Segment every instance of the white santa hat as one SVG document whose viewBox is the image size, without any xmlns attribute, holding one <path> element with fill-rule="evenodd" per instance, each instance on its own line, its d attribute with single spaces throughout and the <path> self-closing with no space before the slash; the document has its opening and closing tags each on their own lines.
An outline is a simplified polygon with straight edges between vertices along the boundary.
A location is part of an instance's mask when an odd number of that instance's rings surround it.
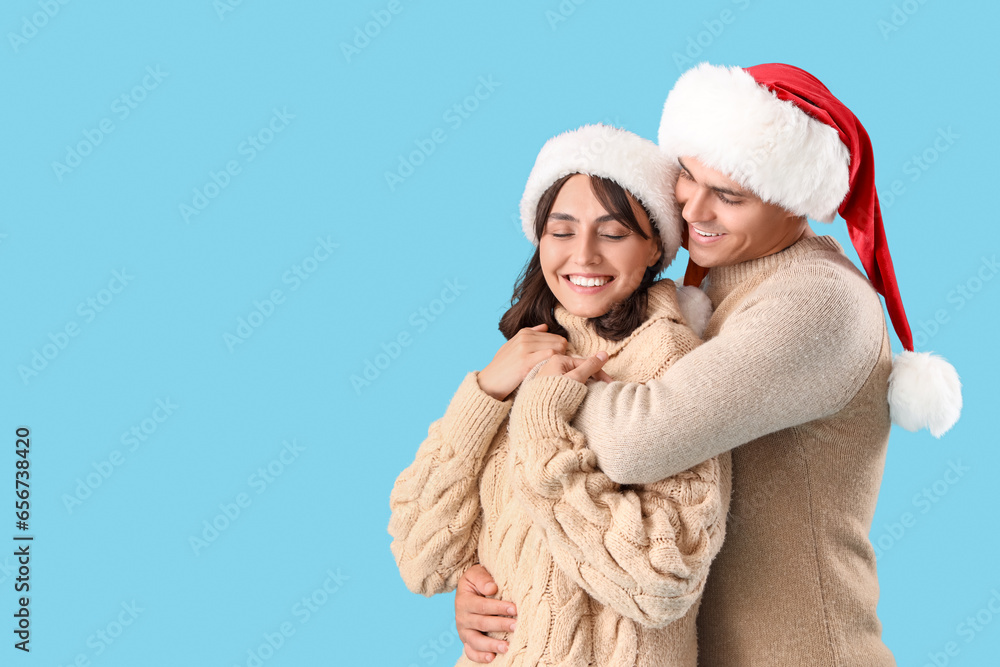
<svg viewBox="0 0 1000 667">
<path fill-rule="evenodd" d="M 894 274 L 874 182 L 874 158 L 869 136 L 855 115 L 817 79 L 802 69 L 783 64 L 766 64 L 748 68 L 714 66 L 705 62 L 681 75 L 665 102 L 659 134 L 660 147 L 672 157 L 694 156 L 707 167 L 726 174 L 767 202 L 775 203 L 795 214 L 830 223 L 838 212 L 847 223 L 852 242 L 873 286 L 883 297 L 897 335 L 905 350 L 894 358 L 888 397 L 893 422 L 911 431 L 926 427 L 937 438 L 956 423 L 962 407 L 961 386 L 956 370 L 941 357 L 914 351 L 912 337 Z"/>
<path fill-rule="evenodd" d="M 644 206 L 651 216 L 651 222 L 659 232 L 663 250 L 664 267 L 672 261 L 681 243 L 681 222 L 673 191 L 678 171 L 675 161 L 666 156 L 654 142 L 622 129 L 601 124 L 584 126 L 549 139 L 541 149 L 528 179 L 520 204 L 522 227 L 527 238 L 537 247 L 539 239 L 535 235 L 535 220 L 538 203 L 544 193 L 557 181 L 565 176 L 577 173 L 606 178 L 613 181 L 630 193 Z"/>
</svg>

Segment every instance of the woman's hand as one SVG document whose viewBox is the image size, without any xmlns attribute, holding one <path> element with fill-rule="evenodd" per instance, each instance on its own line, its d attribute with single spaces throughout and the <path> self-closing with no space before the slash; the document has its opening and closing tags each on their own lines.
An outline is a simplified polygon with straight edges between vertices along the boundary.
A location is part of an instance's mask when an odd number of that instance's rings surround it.
<svg viewBox="0 0 1000 667">
<path fill-rule="evenodd" d="M 498 400 L 503 400 L 519 386 L 529 372 L 540 362 L 554 355 L 563 353 L 566 349 L 567 341 L 564 337 L 547 332 L 547 325 L 543 323 L 529 328 L 524 328 L 519 331 L 499 349 L 493 359 L 478 375 L 479 386 L 486 393 Z"/>
<path fill-rule="evenodd" d="M 509 632 L 515 630 L 516 609 L 512 603 L 486 597 L 498 593 L 498 588 L 488 571 L 482 565 L 476 564 L 469 568 L 460 579 L 457 586 L 455 600 L 456 625 L 459 637 L 464 645 L 465 654 L 470 660 L 480 663 L 489 663 L 495 658 L 497 653 L 506 653 L 509 647 L 506 642 L 490 637 L 483 633 L 500 631 Z"/>
<path fill-rule="evenodd" d="M 608 354 L 602 350 L 587 358 L 580 358 L 561 355 L 555 355 L 542 365 L 535 377 L 563 375 L 584 384 L 592 377 L 597 380 L 611 382 L 612 378 L 601 369 L 608 358 Z"/>
</svg>

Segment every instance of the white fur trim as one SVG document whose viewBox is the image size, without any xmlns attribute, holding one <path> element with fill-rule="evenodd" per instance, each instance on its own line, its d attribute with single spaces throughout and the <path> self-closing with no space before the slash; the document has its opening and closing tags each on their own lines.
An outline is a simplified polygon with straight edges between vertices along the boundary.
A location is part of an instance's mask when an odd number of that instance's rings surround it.
<svg viewBox="0 0 1000 667">
<path fill-rule="evenodd" d="M 941 357 L 928 353 L 904 351 L 894 357 L 890 376 L 888 397 L 892 421 L 906 430 L 913 431 L 928 428 L 933 436 L 940 437 L 958 421 L 962 407 L 961 383 L 955 368 Z"/>
<path fill-rule="evenodd" d="M 752 191 L 765 201 L 777 204 L 797 215 L 803 215 L 822 222 L 832 222 L 849 189 L 850 155 L 836 129 L 813 118 L 790 102 L 781 100 L 741 68 L 715 66 L 704 62 L 680 76 L 665 102 L 658 138 L 661 147 L 674 159 L 685 156 L 695 157 L 708 167 L 725 174 Z"/>
<path fill-rule="evenodd" d="M 576 173 L 600 176 L 614 181 L 638 199 L 650 213 L 661 238 L 664 257 L 664 266 L 669 265 L 675 256 L 681 240 L 681 223 L 673 193 L 677 172 L 676 166 L 653 142 L 625 130 L 596 123 L 551 138 L 542 148 L 531 172 L 519 207 L 523 230 L 527 238 L 536 246 L 538 241 L 534 234 L 535 215 L 539 200 L 552 184 L 564 176 Z"/>
<path fill-rule="evenodd" d="M 690 328 L 701 338 L 713 313 L 713 306 L 707 294 L 699 288 L 692 285 L 684 286 L 677 283 L 677 298 L 679 307 L 684 318 Z"/>
</svg>

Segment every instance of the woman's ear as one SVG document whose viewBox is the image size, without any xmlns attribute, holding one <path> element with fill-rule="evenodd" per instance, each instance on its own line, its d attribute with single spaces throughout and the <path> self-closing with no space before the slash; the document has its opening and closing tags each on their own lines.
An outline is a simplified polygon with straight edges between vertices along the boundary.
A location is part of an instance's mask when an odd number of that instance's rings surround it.
<svg viewBox="0 0 1000 667">
<path fill-rule="evenodd" d="M 648 268 L 654 266 L 661 258 L 663 251 L 661 238 L 655 231 L 651 238 L 653 245 L 650 255 L 650 258 L 647 264 Z"/>
</svg>

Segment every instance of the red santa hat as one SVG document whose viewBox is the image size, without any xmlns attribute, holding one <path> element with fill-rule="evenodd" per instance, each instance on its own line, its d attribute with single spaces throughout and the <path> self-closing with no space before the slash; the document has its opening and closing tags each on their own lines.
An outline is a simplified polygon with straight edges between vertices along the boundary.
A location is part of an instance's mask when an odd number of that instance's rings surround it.
<svg viewBox="0 0 1000 667">
<path fill-rule="evenodd" d="M 961 386 L 956 370 L 943 359 L 928 353 L 914 353 L 912 338 L 895 277 L 875 187 L 873 150 L 867 133 L 857 117 L 817 79 L 800 68 L 784 64 L 765 64 L 747 68 L 714 66 L 705 62 L 682 74 L 666 100 L 659 132 L 659 145 L 672 156 L 694 156 L 709 168 L 725 173 L 765 201 L 777 204 L 795 214 L 830 223 L 838 212 L 847 223 L 849 235 L 872 285 L 884 298 L 892 324 L 905 351 L 895 357 L 889 384 L 889 402 L 893 421 L 910 431 L 926 427 L 938 438 L 957 421 L 962 407 Z"/>
</svg>

